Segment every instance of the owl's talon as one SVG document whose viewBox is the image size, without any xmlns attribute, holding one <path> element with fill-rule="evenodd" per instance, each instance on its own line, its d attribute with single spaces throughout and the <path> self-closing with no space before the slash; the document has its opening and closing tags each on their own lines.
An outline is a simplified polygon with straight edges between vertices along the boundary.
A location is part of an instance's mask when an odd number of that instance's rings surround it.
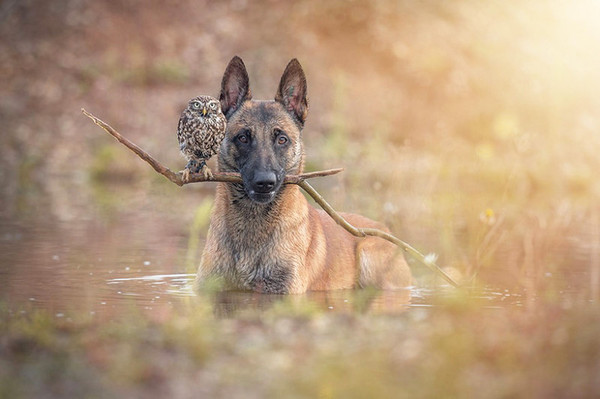
<svg viewBox="0 0 600 399">
<path fill-rule="evenodd" d="M 190 172 L 190 170 L 186 167 L 185 169 L 181 171 L 182 175 L 182 179 L 185 183 L 189 182 Z"/>
<path fill-rule="evenodd" d="M 213 179 L 213 175 L 212 172 L 209 167 L 205 164 L 203 164 L 201 172 L 206 180 L 211 180 Z"/>
</svg>

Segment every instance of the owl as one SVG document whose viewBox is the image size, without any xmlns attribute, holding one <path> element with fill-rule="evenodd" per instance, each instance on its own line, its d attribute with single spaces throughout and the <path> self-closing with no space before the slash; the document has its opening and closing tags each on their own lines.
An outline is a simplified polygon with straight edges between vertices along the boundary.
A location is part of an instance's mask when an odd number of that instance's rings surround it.
<svg viewBox="0 0 600 399">
<path fill-rule="evenodd" d="M 190 100 L 184 111 L 183 111 L 178 124 L 177 135 L 181 153 L 189 161 L 182 173 L 184 182 L 189 181 L 190 173 L 197 173 L 201 171 L 206 179 L 212 179 L 212 173 L 206 165 L 206 161 L 211 157 L 218 152 L 219 147 L 225 135 L 226 123 L 226 119 L 221 110 L 220 101 L 210 96 L 199 96 Z"/>
</svg>

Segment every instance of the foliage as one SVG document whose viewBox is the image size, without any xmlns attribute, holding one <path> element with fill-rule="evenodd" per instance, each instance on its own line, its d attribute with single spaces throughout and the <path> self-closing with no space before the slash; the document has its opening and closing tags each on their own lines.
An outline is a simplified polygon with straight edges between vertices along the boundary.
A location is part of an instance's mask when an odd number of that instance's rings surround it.
<svg viewBox="0 0 600 399">
<path fill-rule="evenodd" d="M 191 303 L 161 320 L 153 321 L 133 310 L 110 321 L 73 319 L 68 315 L 59 318 L 31 309 L 15 312 L 2 307 L 2 343 L 0 347 L 3 395 L 14 397 L 60 397 L 70 393 L 80 396 L 141 395 L 146 397 L 187 396 L 198 391 L 210 396 L 247 397 L 464 397 L 497 398 L 510 396 L 545 397 L 590 397 L 600 393 L 600 350 L 598 313 L 587 305 L 522 308 L 510 307 L 491 309 L 471 297 L 460 293 L 437 300 L 436 308 L 393 315 L 318 311 L 312 302 L 289 304 L 278 302 L 263 312 L 247 312 L 234 318 L 215 318 L 204 302 Z"/>
</svg>

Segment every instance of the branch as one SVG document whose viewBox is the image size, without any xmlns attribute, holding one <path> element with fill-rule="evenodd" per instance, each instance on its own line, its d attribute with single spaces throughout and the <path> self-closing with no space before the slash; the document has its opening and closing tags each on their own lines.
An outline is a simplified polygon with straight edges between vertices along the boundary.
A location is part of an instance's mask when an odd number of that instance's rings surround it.
<svg viewBox="0 0 600 399">
<path fill-rule="evenodd" d="M 357 228 L 348 222 L 306 181 L 302 181 L 297 184 L 310 195 L 330 216 L 339 225 L 356 237 L 375 236 L 386 240 L 396 245 L 404 250 L 433 271 L 439 274 L 449 283 L 455 287 L 458 287 L 458 284 L 434 262 L 428 259 L 416 249 L 393 235 L 378 229 L 370 228 Z"/>
<path fill-rule="evenodd" d="M 82 108 L 82 113 L 91 119 L 94 123 L 100 127 L 122 144 L 128 148 L 151 166 L 157 172 L 179 186 L 191 183 L 210 181 L 218 182 L 241 183 L 242 179 L 239 173 L 215 172 L 212 179 L 207 179 L 201 174 L 191 174 L 187 182 L 183 181 L 182 172 L 174 172 L 163 165 L 141 148 L 123 136 L 108 124 Z M 289 175 L 285 177 L 284 184 L 298 184 L 306 179 L 331 175 L 341 172 L 343 168 L 339 168 L 294 175 Z"/>
<path fill-rule="evenodd" d="M 305 179 L 332 175 L 340 172 L 344 169 L 339 168 L 294 175 L 285 176 L 284 184 L 297 184 L 306 192 L 342 227 L 355 237 L 375 236 L 386 240 L 396 245 L 438 274 L 453 286 L 458 288 L 458 284 L 437 265 L 407 243 L 388 233 L 381 230 L 370 228 L 358 228 L 347 222 Z M 179 186 L 190 183 L 209 181 L 235 183 L 242 183 L 241 176 L 237 173 L 215 172 L 212 179 L 205 179 L 202 174 L 192 174 L 187 182 L 183 181 L 181 172 L 174 172 L 167 168 L 138 146 L 124 137 L 109 125 L 82 108 L 81 111 L 96 124 L 154 168 L 154 170 Z"/>
</svg>

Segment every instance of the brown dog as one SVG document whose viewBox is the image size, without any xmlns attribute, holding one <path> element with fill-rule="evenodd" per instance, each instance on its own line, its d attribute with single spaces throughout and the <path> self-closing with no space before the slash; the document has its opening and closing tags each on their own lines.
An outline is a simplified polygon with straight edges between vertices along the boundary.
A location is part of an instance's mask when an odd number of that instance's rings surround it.
<svg viewBox="0 0 600 399">
<path fill-rule="evenodd" d="M 282 76 L 274 101 L 252 101 L 247 71 L 240 57 L 234 57 L 227 67 L 223 77 L 220 98 L 222 110 L 228 120 L 225 138 L 221 144 L 218 162 L 218 171 L 239 172 L 244 180 L 241 184 L 218 183 L 216 197 L 206 244 L 196 280 L 198 286 L 212 277 L 222 279 L 227 289 L 250 290 L 267 293 L 300 293 L 310 290 L 326 290 L 370 286 L 387 289 L 405 287 L 411 284 L 411 274 L 402 254 L 398 254 L 394 245 L 376 237 L 356 238 L 339 226 L 324 212 L 310 206 L 297 185 L 282 184 L 286 174 L 298 174 L 303 171 L 304 155 L 301 132 L 308 112 L 306 79 L 299 62 L 294 59 L 288 64 Z M 384 226 L 359 215 L 342 214 L 348 221 L 358 227 L 373 227 L 386 230 Z"/>
</svg>

